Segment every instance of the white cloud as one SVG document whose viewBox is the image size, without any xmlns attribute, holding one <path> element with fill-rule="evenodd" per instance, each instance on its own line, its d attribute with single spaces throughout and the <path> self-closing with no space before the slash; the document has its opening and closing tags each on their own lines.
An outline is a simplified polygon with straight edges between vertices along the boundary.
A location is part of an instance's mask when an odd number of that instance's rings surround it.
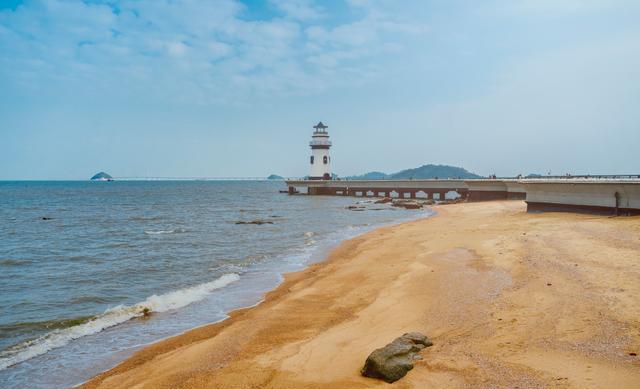
<svg viewBox="0 0 640 389">
<path fill-rule="evenodd" d="M 234 0 L 189 0 L 178 2 L 167 0 L 123 0 L 112 5 L 61 0 L 33 0 L 15 9 L 0 11 L 0 77 L 38 92 L 52 82 L 65 83 L 65 90 L 72 90 L 74 81 L 80 87 L 103 88 L 112 92 L 122 85 L 133 92 L 137 88 L 173 98 L 196 96 L 201 102 L 230 100 L 257 95 L 310 93 L 333 84 L 346 85 L 360 82 L 353 77 L 352 68 L 355 62 L 374 59 L 389 47 L 401 47 L 405 35 L 415 32 L 409 23 L 379 12 L 372 6 L 359 18 L 336 25 L 312 24 L 323 15 L 322 9 L 310 0 L 273 0 L 272 4 L 286 13 L 287 17 L 261 20 L 248 20 L 242 16 L 246 6 Z M 369 69 L 374 61 L 367 61 L 364 67 Z"/>
</svg>

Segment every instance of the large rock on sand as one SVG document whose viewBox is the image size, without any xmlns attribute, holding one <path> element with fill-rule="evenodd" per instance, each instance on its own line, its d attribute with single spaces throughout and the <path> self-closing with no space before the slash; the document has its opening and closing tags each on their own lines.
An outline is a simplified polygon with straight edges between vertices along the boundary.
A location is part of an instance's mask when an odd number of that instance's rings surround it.
<svg viewBox="0 0 640 389">
<path fill-rule="evenodd" d="M 426 347 L 434 345 L 426 336 L 418 332 L 411 332 L 403 335 L 384 347 L 375 350 L 369 355 L 361 372 L 363 376 L 374 378 L 378 378 L 390 383 L 394 382 L 405 376 L 413 367 L 412 361 L 420 357 L 416 354 Z"/>
</svg>

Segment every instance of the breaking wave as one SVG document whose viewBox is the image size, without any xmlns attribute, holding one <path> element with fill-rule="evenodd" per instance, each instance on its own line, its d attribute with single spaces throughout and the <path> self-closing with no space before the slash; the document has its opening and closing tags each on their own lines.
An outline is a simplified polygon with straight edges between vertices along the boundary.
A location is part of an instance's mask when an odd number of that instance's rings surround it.
<svg viewBox="0 0 640 389">
<path fill-rule="evenodd" d="M 0 371 L 8 367 L 46 353 L 51 350 L 64 346 L 75 339 L 94 334 L 127 321 L 134 318 L 143 316 L 147 312 L 163 312 L 181 308 L 203 299 L 214 290 L 222 288 L 240 279 L 239 274 L 231 273 L 222 276 L 210 282 L 160 295 L 154 295 L 135 305 L 120 305 L 110 309 L 77 325 L 57 329 L 35 339 L 21 343 L 0 352 Z"/>
</svg>

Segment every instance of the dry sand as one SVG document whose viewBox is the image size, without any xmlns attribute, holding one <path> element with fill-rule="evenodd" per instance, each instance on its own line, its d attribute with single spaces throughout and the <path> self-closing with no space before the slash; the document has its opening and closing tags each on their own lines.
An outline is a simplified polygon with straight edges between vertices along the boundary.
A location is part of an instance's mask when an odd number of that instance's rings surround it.
<svg viewBox="0 0 640 389">
<path fill-rule="evenodd" d="M 599 388 L 640 388 L 640 357 L 629 355 L 640 352 L 640 217 L 608 217 L 557 213 L 527 214 L 522 201 L 457 204 L 437 207 L 437 217 L 379 229 L 342 244 L 322 263 L 286 277 L 286 282 L 274 291 L 258 307 L 235 311 L 229 320 L 192 331 L 145 348 L 120 365 L 88 382 L 85 387 L 118 388 L 203 388 L 359 388 L 389 385 L 383 382 L 361 377 L 359 371 L 369 353 L 407 331 L 420 331 L 432 338 L 436 345 L 421 352 L 424 357 L 407 376 L 393 385 L 401 388 L 514 387 Z"/>
</svg>

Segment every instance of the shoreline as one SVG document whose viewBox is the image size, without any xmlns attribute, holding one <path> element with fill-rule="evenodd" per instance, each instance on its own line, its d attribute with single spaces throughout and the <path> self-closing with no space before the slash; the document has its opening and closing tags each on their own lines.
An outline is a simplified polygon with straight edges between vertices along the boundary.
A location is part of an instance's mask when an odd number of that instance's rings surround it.
<svg viewBox="0 0 640 389">
<path fill-rule="evenodd" d="M 206 327 L 218 325 L 230 319 L 234 312 L 246 310 L 254 308 L 264 303 L 268 294 L 277 290 L 286 281 L 286 277 L 306 270 L 315 265 L 320 265 L 326 261 L 333 250 L 345 242 L 359 237 L 381 228 L 397 226 L 398 225 L 428 218 L 433 216 L 437 213 L 428 207 L 428 209 L 412 210 L 412 212 L 397 218 L 392 221 L 379 222 L 373 225 L 367 224 L 360 224 L 355 226 L 363 229 L 354 234 L 345 232 L 341 229 L 334 232 L 342 237 L 337 241 L 333 237 L 329 237 L 326 241 L 322 241 L 317 244 L 314 250 L 299 268 L 277 273 L 281 280 L 272 287 L 264 290 L 256 301 L 247 305 L 239 305 L 225 312 L 226 316 L 218 320 L 194 326 L 183 331 L 140 345 L 127 356 L 115 364 L 100 371 L 83 381 L 73 385 L 74 388 L 82 387 L 97 377 L 114 369 L 140 352 L 159 343 L 197 331 Z M 143 316 L 136 319 L 146 319 Z M 365 202 L 374 203 L 371 200 Z"/>
<path fill-rule="evenodd" d="M 263 297 L 254 304 L 244 307 L 237 308 L 227 312 L 227 317 L 214 322 L 201 325 L 190 329 L 184 332 L 147 344 L 117 365 L 98 374 L 86 381 L 72 387 L 76 388 L 93 388 L 97 384 L 96 380 L 103 381 L 106 377 L 116 374 L 120 371 L 125 371 L 135 367 L 157 356 L 217 335 L 235 321 L 240 319 L 250 311 L 287 294 L 292 286 L 312 276 L 322 267 L 332 260 L 332 253 L 342 245 L 365 236 L 381 229 L 390 228 L 404 224 L 410 223 L 437 216 L 435 211 L 419 218 L 384 225 L 345 240 L 336 245 L 325 248 L 324 258 L 315 260 L 309 263 L 302 269 L 281 274 L 283 280 L 274 288 L 264 293 Z"/>
<path fill-rule="evenodd" d="M 228 318 L 146 346 L 115 367 L 80 385 L 85 388 L 141 386 L 214 387 L 318 387 L 332 384 L 354 387 L 376 386 L 381 382 L 360 377 L 358 371 L 369 352 L 407 331 L 420 330 L 437 343 L 398 385 L 409 387 L 429 384 L 438 387 L 457 387 L 465 385 L 514 386 L 525 387 L 554 384 L 563 387 L 597 387 L 598 382 L 616 383 L 620 387 L 629 387 L 640 382 L 640 362 L 629 354 L 640 348 L 640 335 L 627 331 L 638 324 L 639 302 L 633 299 L 640 289 L 630 282 L 640 273 L 638 261 L 632 260 L 640 251 L 640 245 L 632 232 L 640 233 L 640 218 L 615 219 L 566 214 L 525 215 L 521 201 L 440 205 L 432 216 L 376 229 L 343 242 L 331 251 L 325 260 L 284 276 L 284 281 L 255 306 L 231 311 Z M 558 270 L 559 263 L 544 258 L 546 274 L 533 259 L 538 250 L 520 250 L 523 243 L 527 234 L 549 234 L 536 228 L 553 227 L 562 232 L 570 232 L 565 223 L 587 229 L 586 241 L 616 251 L 598 238 L 603 227 L 614 241 L 617 230 L 631 229 L 631 235 L 623 238 L 629 270 L 612 296 L 621 301 L 620 311 L 605 316 L 608 327 L 593 323 L 607 304 L 593 303 L 591 287 L 561 286 L 577 276 L 574 267 Z M 555 313 L 572 310 L 563 299 L 551 292 L 554 285 L 573 297 L 587 295 L 595 307 L 576 312 L 582 323 L 572 322 L 573 315 L 565 314 L 547 317 L 546 306 Z M 615 352 L 583 344 L 585 337 L 605 334 Z M 564 346 L 551 353 L 541 351 L 541 344 L 549 346 L 550 335 Z M 549 334 L 539 334 L 528 319 L 542 319 Z M 590 263 L 581 263 L 595 289 L 602 288 L 592 278 Z M 603 381 L 589 376 L 595 371 L 607 379 Z M 530 295 L 538 299 L 532 307 L 526 303 Z M 531 277 L 550 279 L 532 285 Z M 554 371 L 565 363 L 567 374 Z M 511 234 L 502 239 L 496 232 Z M 591 373 L 580 372 L 590 366 Z M 525 339 L 534 337 L 534 345 Z"/>
</svg>

